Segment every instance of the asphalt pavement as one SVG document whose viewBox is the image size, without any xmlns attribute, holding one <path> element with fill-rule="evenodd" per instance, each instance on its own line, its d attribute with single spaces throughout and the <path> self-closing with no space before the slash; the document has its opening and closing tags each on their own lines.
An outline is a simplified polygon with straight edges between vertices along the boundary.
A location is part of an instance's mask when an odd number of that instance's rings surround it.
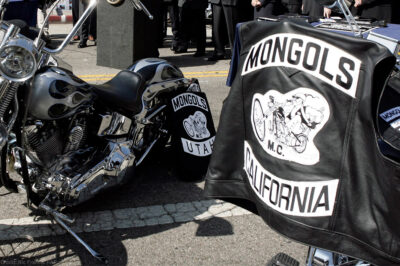
<svg viewBox="0 0 400 266">
<path fill-rule="evenodd" d="M 203 195 L 204 182 L 183 182 L 178 179 L 173 167 L 174 159 L 166 152 L 148 159 L 135 174 L 140 182 L 129 183 L 122 188 L 107 192 L 80 206 L 67 210 L 68 214 L 76 219 L 73 229 L 97 251 L 106 256 L 112 265 L 266 265 L 269 259 L 281 251 L 292 256 L 304 264 L 307 250 L 307 246 L 297 243 L 275 233 L 259 217 L 231 204 L 222 201 L 206 199 Z M 73 238 L 52 221 L 27 208 L 24 194 L 10 194 L 1 187 L 0 192 L 0 264 L 11 265 L 32 264 L 63 265 L 92 265 L 99 264 Z M 192 56 L 195 49 L 191 48 L 184 54 L 175 54 L 169 49 L 170 35 L 167 35 L 164 47 L 159 49 L 160 56 L 181 68 L 185 76 L 198 78 L 202 89 L 207 95 L 214 121 L 217 127 L 223 101 L 229 93 L 229 88 L 225 84 L 230 64 L 229 60 L 210 62 Z M 91 41 L 88 48 L 78 49 L 77 42 L 72 42 L 59 56 L 73 67 L 75 74 L 90 83 L 100 84 L 110 79 L 120 70 L 96 65 L 96 47 Z M 50 24 L 50 32 L 56 42 L 71 30 L 72 24 Z M 208 42 L 210 42 L 211 29 L 207 28 Z M 207 47 L 208 57 L 212 52 L 212 47 Z"/>
</svg>

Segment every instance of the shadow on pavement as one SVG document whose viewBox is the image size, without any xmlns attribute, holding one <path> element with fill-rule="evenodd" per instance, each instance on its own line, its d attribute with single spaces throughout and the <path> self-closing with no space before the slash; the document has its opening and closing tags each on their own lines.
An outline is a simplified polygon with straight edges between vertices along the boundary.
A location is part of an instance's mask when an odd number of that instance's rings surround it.
<svg viewBox="0 0 400 266">
<path fill-rule="evenodd" d="M 232 225 L 227 221 L 224 219 L 217 217 L 212 217 L 212 218 L 205 220 L 195 222 L 199 224 L 198 230 L 197 228 L 196 236 L 206 237 L 215 236 L 221 236 L 232 235 L 234 234 Z"/>
<path fill-rule="evenodd" d="M 175 156 L 168 149 L 163 152 L 156 154 L 148 158 L 143 166 L 136 172 L 137 178 L 123 186 L 103 193 L 91 200 L 76 207 L 65 209 L 66 213 L 94 212 L 98 211 L 138 207 L 142 206 L 159 205 L 204 200 L 203 191 L 197 183 L 180 181 L 175 175 L 174 166 Z M 46 264 L 53 265 L 59 263 L 64 263 L 76 265 L 90 265 L 97 264 L 96 260 L 70 235 L 58 229 L 52 232 L 57 236 L 36 237 L 33 235 L 13 240 L 0 240 L 0 264 Z M 179 227 L 187 222 L 176 223 L 139 227 L 133 227 L 126 229 L 116 229 L 105 231 L 85 233 L 84 232 L 77 234 L 94 249 L 109 260 L 110 265 L 125 265 L 129 264 L 127 248 L 124 244 L 124 240 L 133 240 L 159 233 Z M 192 218 L 189 222 L 194 222 L 199 225 L 195 236 L 210 236 L 233 235 L 232 225 L 224 219 L 213 217 L 206 220 L 196 220 Z M 9 230 L 32 232 L 38 226 L 34 224 L 22 225 L 11 226 Z M 39 216 L 37 222 L 48 218 Z M 48 231 L 47 235 L 52 234 Z"/>
</svg>

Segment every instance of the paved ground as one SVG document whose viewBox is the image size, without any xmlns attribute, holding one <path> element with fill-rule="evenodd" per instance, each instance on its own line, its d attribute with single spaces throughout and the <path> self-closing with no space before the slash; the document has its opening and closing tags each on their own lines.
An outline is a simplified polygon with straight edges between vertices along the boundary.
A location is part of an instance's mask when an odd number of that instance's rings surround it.
<svg viewBox="0 0 400 266">
<path fill-rule="evenodd" d="M 174 172 L 174 161 L 167 151 L 145 163 L 135 174 L 142 181 L 134 187 L 131 183 L 120 189 L 108 192 L 81 206 L 67 210 L 68 214 L 77 220 L 73 229 L 96 250 L 108 257 L 111 265 L 265 265 L 269 259 L 279 252 L 286 252 L 304 264 L 307 247 L 289 240 L 275 233 L 257 216 L 229 203 L 204 198 L 203 193 L 204 182 L 181 182 Z M 72 237 L 51 221 L 26 208 L 24 194 L 8 194 L 4 189 L 0 189 L 0 264 L 29 264 L 92 265 L 97 263 Z M 167 38 L 165 47 L 160 49 L 160 55 L 180 67 L 185 75 L 198 78 L 202 88 L 208 96 L 215 124 L 218 125 L 222 102 L 230 90 L 225 84 L 229 66 L 228 60 L 211 63 L 191 56 L 192 48 L 187 54 L 175 55 L 169 50 Z M 96 47 L 89 43 L 89 48 L 77 49 L 77 43 L 72 43 L 59 56 L 73 66 L 74 72 L 82 78 L 91 83 L 103 83 L 120 70 L 96 66 Z M 61 37 L 71 28 L 71 24 L 51 24 L 50 32 Z M 208 53 L 213 49 L 207 48 Z"/>
</svg>

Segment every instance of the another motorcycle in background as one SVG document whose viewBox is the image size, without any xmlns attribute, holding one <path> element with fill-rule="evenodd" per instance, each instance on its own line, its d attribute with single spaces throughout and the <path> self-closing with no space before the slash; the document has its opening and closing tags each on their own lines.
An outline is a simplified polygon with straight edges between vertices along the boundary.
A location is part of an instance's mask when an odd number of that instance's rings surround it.
<svg viewBox="0 0 400 266">
<path fill-rule="evenodd" d="M 164 60 L 153 58 L 140 60 L 127 69 L 120 72 L 109 81 L 101 85 L 88 84 L 73 74 L 70 70 L 60 67 L 54 56 L 65 48 L 96 6 L 97 0 L 91 0 L 87 8 L 71 31 L 57 48 L 48 48 L 42 37 L 43 29 L 36 33 L 37 37 L 33 40 L 23 35 L 18 26 L 4 21 L 0 25 L 0 149 L 1 153 L 0 170 L 0 185 L 12 192 L 24 191 L 27 195 L 28 207 L 34 205 L 48 214 L 77 240 L 97 259 L 103 262 L 108 262 L 106 258 L 94 250 L 75 234 L 67 224 L 75 222 L 62 212 L 62 208 L 75 206 L 92 198 L 101 191 L 123 184 L 129 179 L 134 178 L 129 171 L 140 165 L 154 147 L 164 147 L 171 137 L 168 109 L 171 104 L 171 95 L 200 93 L 200 89 L 197 79 L 186 79 L 180 69 Z M 152 16 L 139 0 L 129 0 L 135 9 L 145 12 L 151 20 Z M 8 1 L 0 0 L 0 12 L 3 13 Z M 107 0 L 110 4 L 119 5 L 124 1 Z M 59 0 L 53 3 L 51 11 L 58 4 Z"/>
</svg>

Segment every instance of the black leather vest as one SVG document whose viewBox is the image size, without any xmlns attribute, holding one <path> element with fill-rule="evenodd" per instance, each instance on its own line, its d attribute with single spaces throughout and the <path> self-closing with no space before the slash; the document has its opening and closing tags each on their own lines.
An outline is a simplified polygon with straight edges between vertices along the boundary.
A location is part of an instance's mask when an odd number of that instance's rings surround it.
<svg viewBox="0 0 400 266">
<path fill-rule="evenodd" d="M 307 244 L 349 255 L 380 265 L 391 265 L 400 264 L 400 169 L 398 163 L 382 155 L 378 147 L 375 118 L 379 97 L 396 59 L 382 46 L 365 40 L 324 31 L 287 22 L 248 22 L 240 26 L 239 38 L 242 45 L 238 70 L 229 95 L 224 103 L 213 152 L 206 179 L 206 195 L 231 201 L 260 215 L 268 225 L 284 235 Z"/>
</svg>

